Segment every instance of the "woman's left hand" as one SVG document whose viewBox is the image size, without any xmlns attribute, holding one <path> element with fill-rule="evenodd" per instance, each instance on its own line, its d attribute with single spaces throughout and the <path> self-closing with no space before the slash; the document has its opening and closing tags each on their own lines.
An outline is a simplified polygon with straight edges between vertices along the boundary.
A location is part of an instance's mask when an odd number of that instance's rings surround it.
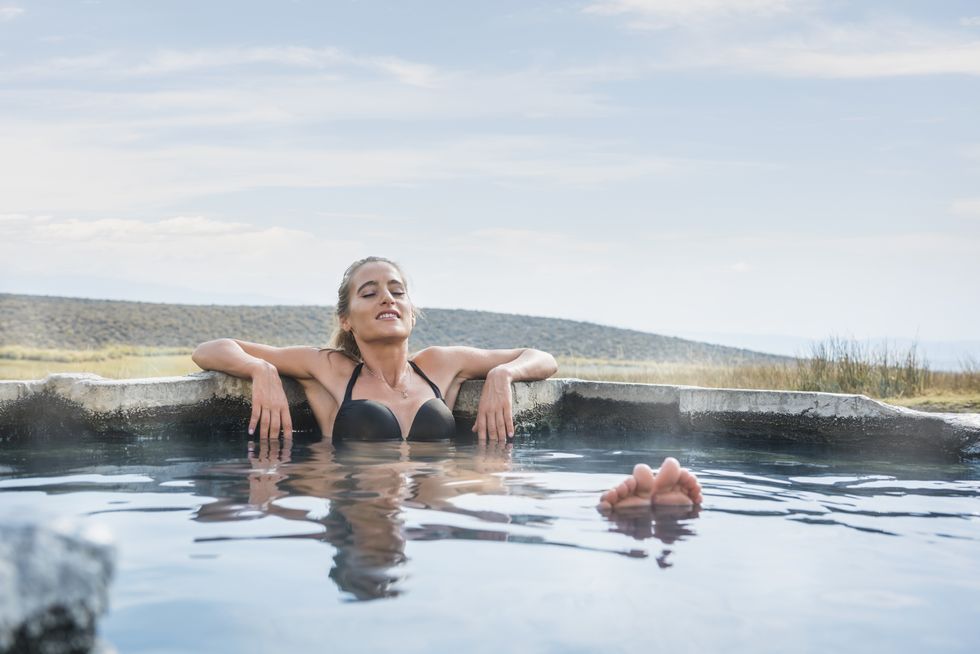
<svg viewBox="0 0 980 654">
<path fill-rule="evenodd" d="M 471 431 L 477 432 L 479 440 L 503 440 L 514 435 L 514 428 L 512 412 L 512 390 L 511 385 L 512 377 L 509 371 L 501 367 L 497 367 L 490 370 L 485 379 L 478 408 L 477 419 Z"/>
</svg>

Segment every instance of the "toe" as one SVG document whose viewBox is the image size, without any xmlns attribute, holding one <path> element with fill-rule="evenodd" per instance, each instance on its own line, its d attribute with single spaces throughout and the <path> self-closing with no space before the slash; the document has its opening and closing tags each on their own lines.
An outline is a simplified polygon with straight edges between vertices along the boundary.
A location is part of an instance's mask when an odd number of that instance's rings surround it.
<svg viewBox="0 0 980 654">
<path fill-rule="evenodd" d="M 680 482 L 681 482 L 682 486 L 691 491 L 691 492 L 700 491 L 701 486 L 696 476 L 685 469 L 682 474 Z"/>
<path fill-rule="evenodd" d="M 677 484 L 681 473 L 681 468 L 678 461 L 673 457 L 667 457 L 662 463 L 658 472 L 655 476 L 653 490 L 654 494 L 668 491 Z"/>
<path fill-rule="evenodd" d="M 641 494 L 647 495 L 652 493 L 655 483 L 655 474 L 651 468 L 646 464 L 640 463 L 635 466 L 632 479 L 634 480 L 636 491 Z"/>
</svg>

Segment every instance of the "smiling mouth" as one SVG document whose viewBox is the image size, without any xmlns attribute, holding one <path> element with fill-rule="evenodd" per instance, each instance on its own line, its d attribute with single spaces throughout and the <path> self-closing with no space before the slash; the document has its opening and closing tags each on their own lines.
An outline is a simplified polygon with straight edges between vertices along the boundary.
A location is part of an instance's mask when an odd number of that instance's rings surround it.
<svg viewBox="0 0 980 654">
<path fill-rule="evenodd" d="M 393 312 L 383 312 L 376 317 L 377 320 L 396 320 L 400 317 L 397 313 Z"/>
</svg>

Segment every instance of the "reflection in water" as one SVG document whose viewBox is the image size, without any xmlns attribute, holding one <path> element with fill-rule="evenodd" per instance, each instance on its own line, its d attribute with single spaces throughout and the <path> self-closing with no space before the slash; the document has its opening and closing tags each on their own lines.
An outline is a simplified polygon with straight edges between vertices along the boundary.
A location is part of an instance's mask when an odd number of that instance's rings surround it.
<svg viewBox="0 0 980 654">
<path fill-rule="evenodd" d="M 668 545 L 695 535 L 695 531 L 689 527 L 686 521 L 696 519 L 700 513 L 700 507 L 671 506 L 667 505 L 612 514 L 609 519 L 615 524 L 614 531 L 628 535 L 638 540 L 655 538 Z M 674 565 L 666 560 L 673 551 L 669 549 L 663 549 L 656 560 L 661 569 Z"/>
<path fill-rule="evenodd" d="M 219 521 L 256 518 L 268 515 L 314 523 L 323 528 L 304 537 L 328 541 L 336 550 L 330 576 L 342 590 L 361 600 L 397 596 L 398 568 L 406 561 L 405 544 L 408 539 L 427 540 L 451 537 L 485 540 L 507 540 L 506 532 L 423 525 L 406 529 L 401 515 L 403 506 L 468 514 L 490 522 L 508 522 L 507 514 L 487 511 L 470 512 L 453 506 L 449 500 L 465 493 L 504 494 L 503 477 L 493 474 L 511 469 L 512 444 L 478 444 L 462 458 L 452 444 L 411 442 L 389 443 L 346 442 L 337 446 L 326 440 L 311 444 L 302 461 L 292 461 L 292 442 L 281 444 L 274 440 L 249 445 L 248 495 L 246 503 L 232 495 L 201 506 L 195 518 L 200 521 Z M 283 500 L 295 497 L 328 499 L 328 510 L 319 513 Z M 234 472 L 226 463 L 204 472 L 211 475 Z"/>
<path fill-rule="evenodd" d="M 405 549 L 407 540 L 483 540 L 571 546 L 586 550 L 595 548 L 551 541 L 538 535 L 508 530 L 444 524 L 404 524 L 405 509 L 426 509 L 476 518 L 481 524 L 534 527 L 551 523 L 550 517 L 517 515 L 498 510 L 462 508 L 451 501 L 462 495 L 499 496 L 508 494 L 547 499 L 550 493 L 530 480 L 505 488 L 505 474 L 512 470 L 513 444 L 483 443 L 461 448 L 449 443 L 402 442 L 398 443 L 318 442 L 306 447 L 301 460 L 294 460 L 292 442 L 272 442 L 249 443 L 247 470 L 223 462 L 201 472 L 210 479 L 247 474 L 247 500 L 241 488 L 224 487 L 217 500 L 201 506 L 194 517 L 199 521 L 223 521 L 261 518 L 267 515 L 318 525 L 316 530 L 301 536 L 278 537 L 321 539 L 336 548 L 329 576 L 343 591 L 360 601 L 399 595 L 400 568 L 407 560 Z M 659 510 L 613 515 L 613 531 L 627 534 L 638 540 L 657 538 L 667 545 L 695 534 L 684 522 L 697 516 L 697 509 Z M 643 550 L 617 551 L 632 557 L 647 557 Z M 662 567 L 668 567 L 663 553 L 658 560 Z M 326 500 L 325 506 L 313 502 L 314 498 Z"/>
</svg>

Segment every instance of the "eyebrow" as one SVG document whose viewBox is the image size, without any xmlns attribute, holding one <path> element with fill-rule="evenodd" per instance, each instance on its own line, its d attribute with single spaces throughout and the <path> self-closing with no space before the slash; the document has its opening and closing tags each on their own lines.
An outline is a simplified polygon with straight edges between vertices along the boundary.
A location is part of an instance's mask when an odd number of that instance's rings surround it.
<svg viewBox="0 0 980 654">
<path fill-rule="evenodd" d="M 358 294 L 365 288 L 372 285 L 376 286 L 379 284 L 375 281 L 368 281 L 360 286 L 357 290 Z M 401 281 L 396 279 L 393 279 L 388 282 L 389 285 L 396 284 L 402 286 L 405 284 Z"/>
</svg>

